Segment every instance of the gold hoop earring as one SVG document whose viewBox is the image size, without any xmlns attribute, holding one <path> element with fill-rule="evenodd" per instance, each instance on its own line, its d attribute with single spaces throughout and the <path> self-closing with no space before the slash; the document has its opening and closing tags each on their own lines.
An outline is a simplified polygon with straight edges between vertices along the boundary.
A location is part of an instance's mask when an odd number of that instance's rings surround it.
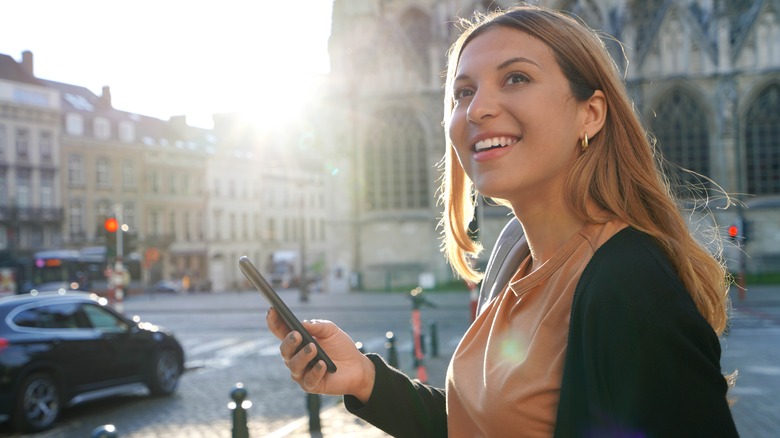
<svg viewBox="0 0 780 438">
<path fill-rule="evenodd" d="M 582 151 L 585 152 L 588 150 L 589 146 L 589 142 L 587 132 L 586 134 L 585 132 L 584 137 L 581 141 L 581 143 Z"/>
</svg>

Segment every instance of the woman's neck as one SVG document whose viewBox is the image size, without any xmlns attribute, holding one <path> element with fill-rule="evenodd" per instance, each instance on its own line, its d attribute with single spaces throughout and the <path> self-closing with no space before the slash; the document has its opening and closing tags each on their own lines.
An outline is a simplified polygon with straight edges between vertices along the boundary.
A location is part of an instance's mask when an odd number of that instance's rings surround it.
<svg viewBox="0 0 780 438">
<path fill-rule="evenodd" d="M 564 208 L 540 208 L 530 211 L 513 208 L 516 216 L 522 225 L 532 258 L 532 263 L 528 272 L 533 272 L 554 256 L 557 251 L 587 223 L 572 211 Z"/>
</svg>

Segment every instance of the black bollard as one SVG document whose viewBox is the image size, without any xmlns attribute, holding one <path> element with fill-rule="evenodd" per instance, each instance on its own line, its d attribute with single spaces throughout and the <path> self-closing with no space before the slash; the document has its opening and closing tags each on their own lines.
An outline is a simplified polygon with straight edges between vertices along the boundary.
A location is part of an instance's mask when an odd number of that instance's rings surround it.
<svg viewBox="0 0 780 438">
<path fill-rule="evenodd" d="M 94 429 L 91 435 L 91 438 L 117 438 L 118 436 L 115 426 L 111 424 L 106 424 L 108 425 L 103 425 L 98 427 Z"/>
<path fill-rule="evenodd" d="M 439 355 L 438 337 L 437 326 L 435 321 L 430 324 L 430 330 L 429 328 L 430 333 L 431 355 L 433 357 L 438 357 Z"/>
<path fill-rule="evenodd" d="M 320 412 L 321 402 L 320 395 L 316 394 L 306 393 L 306 404 L 307 410 L 309 414 L 309 431 L 312 433 L 317 433 L 321 432 Z"/>
<path fill-rule="evenodd" d="M 247 392 L 242 383 L 238 382 L 230 393 L 230 396 L 233 401 L 228 404 L 228 408 L 232 411 L 232 419 L 233 423 L 232 430 L 232 438 L 249 438 L 249 433 L 247 423 L 247 414 L 246 410 L 252 405 L 251 401 L 246 400 Z"/>
<path fill-rule="evenodd" d="M 399 360 L 397 350 L 396 343 L 394 335 L 392 331 L 388 331 L 386 334 L 387 342 L 386 340 L 385 346 L 387 350 L 388 362 L 389 365 L 395 368 L 399 368 Z"/>
</svg>

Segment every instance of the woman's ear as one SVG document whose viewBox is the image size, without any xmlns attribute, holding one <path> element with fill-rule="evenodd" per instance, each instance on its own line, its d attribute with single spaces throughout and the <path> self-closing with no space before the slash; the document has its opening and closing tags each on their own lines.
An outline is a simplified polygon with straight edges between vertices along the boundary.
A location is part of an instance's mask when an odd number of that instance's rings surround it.
<svg viewBox="0 0 780 438">
<path fill-rule="evenodd" d="M 595 90 L 592 96 L 584 103 L 586 113 L 584 123 L 584 130 L 590 138 L 593 138 L 602 128 L 605 122 L 608 109 L 606 99 L 602 90 Z"/>
</svg>

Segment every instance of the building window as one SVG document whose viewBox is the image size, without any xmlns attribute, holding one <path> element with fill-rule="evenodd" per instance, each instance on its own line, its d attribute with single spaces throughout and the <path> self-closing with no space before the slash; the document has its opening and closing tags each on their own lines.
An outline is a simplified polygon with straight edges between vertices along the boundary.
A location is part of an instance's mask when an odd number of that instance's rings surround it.
<svg viewBox="0 0 780 438">
<path fill-rule="evenodd" d="M 169 220 L 168 233 L 171 237 L 176 236 L 177 227 L 176 226 L 176 218 L 175 211 L 174 213 L 173 211 L 169 213 Z"/>
<path fill-rule="evenodd" d="M 6 154 L 7 146 L 6 128 L 4 124 L 0 124 L 0 158 L 5 158 Z"/>
<path fill-rule="evenodd" d="M 775 195 L 780 194 L 780 84 L 773 84 L 765 88 L 750 106 L 747 112 L 745 122 L 745 173 L 747 180 L 747 193 L 751 195 Z"/>
<path fill-rule="evenodd" d="M 111 183 L 110 160 L 106 157 L 98 157 L 96 163 L 96 183 L 98 188 L 111 188 Z"/>
<path fill-rule="evenodd" d="M 160 212 L 158 211 L 152 211 L 150 214 L 150 227 L 152 235 L 159 236 L 163 233 L 161 233 Z"/>
<path fill-rule="evenodd" d="M 136 185 L 135 171 L 134 164 L 131 160 L 124 160 L 122 164 L 122 185 L 124 189 L 129 190 L 135 189 Z"/>
<path fill-rule="evenodd" d="M 31 207 L 31 178 L 29 170 L 23 169 L 17 169 L 16 186 L 16 203 L 18 207 L 23 209 Z"/>
<path fill-rule="evenodd" d="M 95 201 L 95 211 L 96 222 L 98 230 L 102 230 L 105 219 L 115 215 L 115 212 L 111 202 L 105 199 L 103 200 Z"/>
<path fill-rule="evenodd" d="M 220 212 L 218 211 L 214 213 L 213 221 L 214 241 L 220 241 L 222 237 L 222 225 L 221 220 L 222 216 Z"/>
<path fill-rule="evenodd" d="M 84 207 L 81 200 L 71 200 L 69 207 L 68 219 L 69 225 L 69 232 L 71 241 L 80 241 L 84 239 Z"/>
<path fill-rule="evenodd" d="M 0 168 L 0 206 L 8 206 L 8 196 L 7 171 L 5 168 Z"/>
<path fill-rule="evenodd" d="M 150 189 L 151 193 L 159 193 L 160 191 L 160 176 L 158 172 L 154 171 L 150 171 L 149 175 L 149 179 Z"/>
<path fill-rule="evenodd" d="M 399 109 L 388 109 L 376 114 L 371 140 L 365 145 L 364 178 L 366 186 L 365 208 L 370 211 L 428 208 L 431 200 L 429 168 L 423 131 L 418 121 L 413 118 L 412 112 Z"/>
<path fill-rule="evenodd" d="M 665 158 L 668 162 L 666 172 L 670 177 L 673 188 L 679 195 L 685 197 L 687 188 L 692 184 L 697 187 L 709 186 L 708 182 L 695 174 L 710 177 L 710 148 L 705 109 L 688 93 L 676 87 L 662 99 L 657 111 L 657 117 L 653 119 L 651 129 L 656 138 Z"/>
<path fill-rule="evenodd" d="M 83 157 L 79 155 L 73 154 L 68 157 L 68 181 L 71 186 L 83 186 L 85 181 L 84 178 L 84 170 Z"/>
<path fill-rule="evenodd" d="M 202 241 L 204 236 L 203 213 L 197 213 L 196 216 L 196 226 L 195 231 L 197 240 Z"/>
<path fill-rule="evenodd" d="M 169 188 L 169 193 L 172 194 L 176 194 L 177 190 L 176 183 L 176 176 L 178 176 L 174 173 L 170 173 L 168 176 L 169 182 L 168 184 Z"/>
<path fill-rule="evenodd" d="M 129 226 L 131 231 L 137 231 L 137 227 L 136 212 L 135 204 L 131 202 L 123 204 L 123 222 Z"/>
<path fill-rule="evenodd" d="M 29 138 L 29 131 L 26 129 L 16 129 L 16 150 L 17 158 L 21 160 L 28 160 Z"/>
<path fill-rule="evenodd" d="M 80 114 L 74 113 L 69 113 L 66 117 L 66 130 L 68 134 L 76 136 L 80 136 L 84 134 L 84 122 L 83 118 Z"/>
<path fill-rule="evenodd" d="M 267 239 L 271 241 L 275 241 L 277 239 L 276 230 L 276 222 L 274 218 L 269 218 L 268 221 L 268 234 Z"/>
<path fill-rule="evenodd" d="M 186 241 L 191 241 L 190 224 L 190 214 L 189 212 L 185 212 L 184 211 L 182 220 L 183 224 L 183 240 Z"/>
<path fill-rule="evenodd" d="M 52 133 L 49 131 L 41 131 L 40 134 L 40 142 L 39 140 L 40 149 L 41 161 L 49 164 L 52 160 Z"/>
<path fill-rule="evenodd" d="M 41 178 L 40 199 L 40 203 L 42 208 L 50 208 L 54 206 L 54 172 L 44 172 L 41 174 Z"/>
<path fill-rule="evenodd" d="M 118 126 L 118 132 L 120 140 L 126 143 L 134 142 L 135 132 L 133 123 L 126 121 L 121 121 Z"/>
<path fill-rule="evenodd" d="M 101 117 L 97 117 L 94 121 L 94 134 L 96 138 L 101 139 L 108 139 L 111 135 L 110 122 L 108 119 Z"/>
</svg>

